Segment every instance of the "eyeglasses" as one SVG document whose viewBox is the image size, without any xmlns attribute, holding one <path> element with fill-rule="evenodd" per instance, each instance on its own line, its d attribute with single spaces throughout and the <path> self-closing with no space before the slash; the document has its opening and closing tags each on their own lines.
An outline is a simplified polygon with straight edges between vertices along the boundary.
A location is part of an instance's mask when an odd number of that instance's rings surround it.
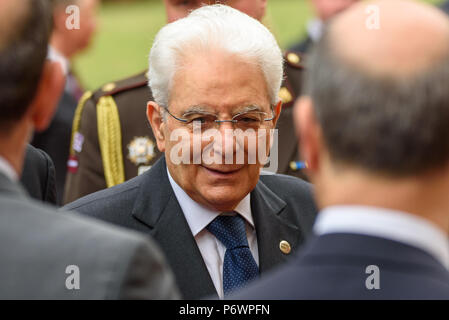
<svg viewBox="0 0 449 320">
<path fill-rule="evenodd" d="M 219 125 L 222 123 L 228 122 L 233 124 L 234 129 L 239 129 L 244 130 L 251 129 L 255 130 L 259 129 L 264 126 L 265 122 L 272 121 L 275 117 L 273 110 L 272 111 L 272 116 L 270 117 L 266 112 L 258 111 L 251 111 L 239 113 L 235 115 L 229 120 L 219 120 L 215 114 L 200 112 L 190 113 L 183 118 L 178 117 L 172 114 L 168 109 L 169 108 L 164 107 L 164 108 L 170 116 L 186 125 L 189 129 L 193 130 L 195 124 L 201 127 L 201 129 L 206 130 L 214 128 L 218 129 Z"/>
</svg>

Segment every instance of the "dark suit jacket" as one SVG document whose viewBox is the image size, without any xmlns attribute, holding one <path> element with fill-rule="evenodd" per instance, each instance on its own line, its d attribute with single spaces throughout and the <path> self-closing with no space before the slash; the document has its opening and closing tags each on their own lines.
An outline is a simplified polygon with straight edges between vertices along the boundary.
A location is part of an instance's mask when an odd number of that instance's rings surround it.
<svg viewBox="0 0 449 320">
<path fill-rule="evenodd" d="M 0 299 L 166 299 L 180 297 L 174 283 L 174 278 L 160 252 L 153 242 L 139 234 L 71 213 L 61 214 L 53 207 L 30 199 L 20 185 L 13 182 L 0 172 Z M 79 289 L 68 290 L 66 280 L 77 272 L 66 268 L 73 265 L 78 266 L 79 275 Z"/>
<path fill-rule="evenodd" d="M 398 242 L 376 237 L 353 234 L 336 233 L 311 238 L 299 255 L 290 263 L 264 279 L 244 289 L 231 298 L 238 299 L 449 299 L 449 273 L 436 259 L 420 249 Z M 366 273 L 366 268 L 371 265 L 379 266 L 380 289 L 367 289 L 365 282 L 372 272 Z"/>
<path fill-rule="evenodd" d="M 312 47 L 313 43 L 312 39 L 308 36 L 307 35 L 304 39 L 297 43 L 291 46 L 289 49 L 291 51 L 299 52 L 304 54 L 308 52 L 308 50 Z"/>
<path fill-rule="evenodd" d="M 27 145 L 21 179 L 20 181 L 31 197 L 35 199 L 54 204 L 56 204 L 55 170 L 53 163 L 49 156 L 42 150 L 35 148 L 31 145 Z"/>
<path fill-rule="evenodd" d="M 86 196 L 64 207 L 107 221 L 152 235 L 164 251 L 173 270 L 184 298 L 195 299 L 216 294 L 215 288 L 183 213 L 170 184 L 166 170 L 165 158 L 163 156 L 149 171 L 120 185 Z M 262 274 L 285 261 L 290 257 L 279 250 L 279 243 L 283 240 L 288 241 L 294 252 L 300 246 L 311 229 L 316 215 L 316 211 L 309 184 L 294 177 L 280 175 L 262 176 L 251 195 L 251 207 L 256 229 L 259 254 L 259 269 Z"/>
<path fill-rule="evenodd" d="M 441 5 L 442 10 L 449 14 L 449 1 L 447 1 L 445 2 Z"/>
<path fill-rule="evenodd" d="M 60 100 L 55 114 L 49 126 L 45 131 L 37 133 L 36 132 L 31 143 L 32 145 L 45 151 L 50 156 L 54 163 L 56 170 L 57 203 L 61 205 L 64 192 L 64 188 L 67 170 L 67 163 L 69 155 L 71 136 L 72 123 L 77 103 L 76 99 L 71 94 L 66 91 L 65 90 Z"/>
</svg>

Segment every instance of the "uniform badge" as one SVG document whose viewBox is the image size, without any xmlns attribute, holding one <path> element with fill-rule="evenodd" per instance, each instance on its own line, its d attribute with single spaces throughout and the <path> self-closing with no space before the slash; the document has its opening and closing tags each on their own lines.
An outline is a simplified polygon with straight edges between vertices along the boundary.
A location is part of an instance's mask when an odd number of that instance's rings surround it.
<svg viewBox="0 0 449 320">
<path fill-rule="evenodd" d="M 78 159 L 75 155 L 71 155 L 68 160 L 67 165 L 68 172 L 75 174 L 77 172 L 78 166 L 79 164 Z"/>
<path fill-rule="evenodd" d="M 141 175 L 142 174 L 151 168 L 153 166 L 149 166 L 141 165 L 143 166 L 139 166 L 138 169 L 138 175 Z"/>
<path fill-rule="evenodd" d="M 135 137 L 127 146 L 129 151 L 128 156 L 131 162 L 136 165 L 147 164 L 154 158 L 155 154 L 155 145 L 153 141 L 147 137 Z"/>
<path fill-rule="evenodd" d="M 79 153 L 80 152 L 82 151 L 82 146 L 84 141 L 84 137 L 81 133 L 77 132 L 75 132 L 73 140 L 73 150 L 74 150 Z"/>
</svg>

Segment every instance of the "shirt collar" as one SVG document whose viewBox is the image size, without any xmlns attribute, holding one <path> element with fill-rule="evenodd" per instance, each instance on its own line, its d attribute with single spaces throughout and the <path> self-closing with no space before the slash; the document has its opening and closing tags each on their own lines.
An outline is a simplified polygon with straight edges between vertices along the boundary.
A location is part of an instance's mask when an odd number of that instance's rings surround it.
<svg viewBox="0 0 449 320">
<path fill-rule="evenodd" d="M 211 222 L 223 212 L 210 209 L 196 202 L 175 182 L 167 168 L 168 177 L 171 185 L 189 226 L 194 237 L 206 227 Z M 254 224 L 251 212 L 250 193 L 244 197 L 236 207 L 234 211 L 238 213 L 254 228 Z"/>
<path fill-rule="evenodd" d="M 48 49 L 48 58 L 53 61 L 59 62 L 64 72 L 64 75 L 67 75 L 70 67 L 70 63 L 68 59 L 62 54 L 54 48 L 51 46 L 49 46 Z"/>
<path fill-rule="evenodd" d="M 1 156 L 0 157 L 0 172 L 1 172 L 7 176 L 10 180 L 14 181 L 18 181 L 18 174 L 7 160 Z"/>
<path fill-rule="evenodd" d="M 321 235 L 331 233 L 355 233 L 376 236 L 408 244 L 421 249 L 429 253 L 433 256 L 449 270 L 449 240 L 446 234 L 435 225 L 429 221 L 425 219 L 409 213 L 382 208 L 362 206 L 333 206 L 324 209 L 319 213 L 314 226 L 314 231 L 317 235 Z"/>
<path fill-rule="evenodd" d="M 310 38 L 314 43 L 318 42 L 321 37 L 323 33 L 324 25 L 321 19 L 311 19 L 307 24 L 307 31 Z"/>
</svg>

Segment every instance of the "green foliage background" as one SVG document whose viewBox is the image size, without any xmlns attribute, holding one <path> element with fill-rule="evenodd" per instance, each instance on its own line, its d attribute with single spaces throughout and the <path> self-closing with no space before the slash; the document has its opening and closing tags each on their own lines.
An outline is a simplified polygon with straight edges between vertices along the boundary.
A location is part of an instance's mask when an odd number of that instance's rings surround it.
<svg viewBox="0 0 449 320">
<path fill-rule="evenodd" d="M 147 66 L 147 59 L 151 44 L 158 30 L 166 23 L 164 7 L 161 0 L 142 0 L 138 1 L 117 2 L 113 1 L 103 2 L 99 10 L 98 29 L 89 49 L 76 57 L 74 61 L 74 67 L 81 81 L 86 89 L 94 89 L 105 83 L 125 77 L 144 70 Z M 276 36 L 280 45 L 284 49 L 301 39 L 305 32 L 305 23 L 312 17 L 313 13 L 307 0 L 269 0 L 267 16 L 264 22 Z M 424 0 L 433 3 L 440 3 L 442 0 Z"/>
</svg>

